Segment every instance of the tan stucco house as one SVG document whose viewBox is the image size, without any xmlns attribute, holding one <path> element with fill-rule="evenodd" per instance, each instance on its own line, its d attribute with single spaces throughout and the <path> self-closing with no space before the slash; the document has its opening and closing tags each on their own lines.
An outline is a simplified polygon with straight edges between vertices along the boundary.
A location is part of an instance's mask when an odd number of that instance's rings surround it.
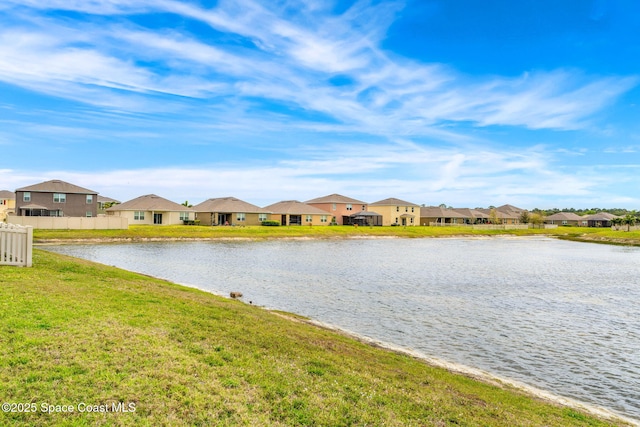
<svg viewBox="0 0 640 427">
<path fill-rule="evenodd" d="M 115 199 L 99 195 L 98 196 L 97 202 L 98 210 L 98 215 L 105 215 L 106 213 L 106 209 L 107 209 L 112 206 L 118 204 L 122 203 L 121 202 Z"/>
<path fill-rule="evenodd" d="M 150 193 L 114 206 L 106 210 L 107 215 L 126 217 L 130 225 L 173 225 L 184 224 L 184 221 L 194 220 L 195 216 L 193 209 L 158 196 Z"/>
<path fill-rule="evenodd" d="M 546 224 L 551 224 L 567 226 L 588 226 L 588 221 L 583 217 L 578 215 L 572 212 L 559 212 L 552 215 L 546 216 L 544 222 Z"/>
<path fill-rule="evenodd" d="M 14 213 L 15 207 L 15 193 L 7 190 L 0 190 L 0 221 L 4 221 L 8 214 Z"/>
<path fill-rule="evenodd" d="M 432 207 L 420 207 L 420 224 L 424 226 L 462 225 L 467 225 L 466 216 L 456 210 L 449 208 L 430 206 Z"/>
<path fill-rule="evenodd" d="M 330 225 L 331 215 L 327 212 L 316 207 L 294 200 L 292 201 L 282 201 L 265 207 L 266 210 L 272 212 L 271 219 L 279 221 L 281 225 Z"/>
<path fill-rule="evenodd" d="M 327 212 L 331 215 L 331 222 L 339 225 L 343 225 L 346 217 L 348 223 L 348 218 L 353 214 L 367 210 L 367 203 L 362 201 L 338 194 L 329 195 L 309 200 L 304 203 L 315 207 Z"/>
<path fill-rule="evenodd" d="M 405 201 L 395 198 L 389 198 L 368 204 L 370 209 L 382 215 L 382 225 L 385 226 L 397 225 L 408 226 L 414 226 L 419 225 L 420 215 L 420 206 L 416 204 Z"/>
<path fill-rule="evenodd" d="M 615 218 L 619 218 L 618 216 L 611 214 L 607 212 L 601 212 L 594 214 L 585 216 L 581 219 L 584 221 L 587 221 L 587 227 L 605 227 L 607 228 L 612 226 L 612 220 Z"/>
<path fill-rule="evenodd" d="M 489 215 L 482 212 L 480 210 L 468 208 L 454 208 L 453 210 L 461 214 L 466 224 L 482 224 L 487 223 L 489 219 Z"/>
<path fill-rule="evenodd" d="M 7 215 L 11 214 L 15 211 L 16 205 L 16 195 L 13 191 L 5 190 L 0 190 L 0 221 L 4 221 Z"/>
<path fill-rule="evenodd" d="M 21 188 L 15 190 L 15 216 L 42 216 L 65 217 L 95 217 L 97 214 L 97 192 L 60 180 L 52 180 Z"/>
<path fill-rule="evenodd" d="M 211 198 L 193 206 L 197 220 L 203 225 L 259 225 L 264 221 L 270 218 L 271 212 L 267 210 L 233 197 L 223 197 L 221 198 Z"/>
</svg>

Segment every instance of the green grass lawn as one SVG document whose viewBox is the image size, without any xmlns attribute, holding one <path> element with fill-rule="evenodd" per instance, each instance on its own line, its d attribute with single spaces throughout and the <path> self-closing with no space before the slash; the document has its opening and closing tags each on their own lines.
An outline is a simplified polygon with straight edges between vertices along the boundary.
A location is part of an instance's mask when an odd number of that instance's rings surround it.
<svg viewBox="0 0 640 427">
<path fill-rule="evenodd" d="M 282 426 L 517 426 L 596 426 L 624 424 L 598 420 L 577 410 L 550 404 L 512 389 L 490 385 L 431 366 L 410 357 L 370 346 L 345 336 L 267 310 L 127 271 L 34 249 L 34 268 L 0 267 L 0 401 L 36 405 L 36 413 L 0 413 L 0 425 L 131 426 L 207 426 L 211 425 Z M 77 412 L 88 404 L 98 409 L 121 403 L 134 412 L 116 413 Z M 42 413 L 42 405 L 71 405 L 76 412 Z"/>
<path fill-rule="evenodd" d="M 230 239 L 239 238 L 252 239 L 297 238 L 322 238 L 397 237 L 419 238 L 424 237 L 512 235 L 517 236 L 545 235 L 576 240 L 635 245 L 640 245 L 640 231 L 613 231 L 609 229 L 578 227 L 559 227 L 555 229 L 495 230 L 474 230 L 469 227 L 363 227 L 341 226 L 313 226 L 263 227 L 265 226 L 237 227 L 179 226 L 130 226 L 128 230 L 34 230 L 34 239 L 37 243 L 55 240 L 90 240 L 94 239 L 133 240 L 156 239 Z"/>
</svg>

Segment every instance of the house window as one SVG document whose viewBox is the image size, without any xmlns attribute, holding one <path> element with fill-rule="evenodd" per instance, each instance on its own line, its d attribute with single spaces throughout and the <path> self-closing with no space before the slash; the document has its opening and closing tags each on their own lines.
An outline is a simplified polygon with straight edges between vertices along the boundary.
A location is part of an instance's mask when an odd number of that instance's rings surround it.
<svg viewBox="0 0 640 427">
<path fill-rule="evenodd" d="M 87 211 L 86 213 L 86 217 L 89 218 L 93 217 L 92 216 L 92 212 L 91 211 Z"/>
<path fill-rule="evenodd" d="M 365 211 L 366 210 L 366 206 L 364 205 L 362 205 L 362 209 L 360 210 Z"/>
<path fill-rule="evenodd" d="M 246 214 L 244 213 L 237 213 L 236 220 L 239 221 L 245 221 L 246 218 Z"/>
<path fill-rule="evenodd" d="M 398 224 L 398 217 L 395 218 L 395 223 Z"/>
<path fill-rule="evenodd" d="M 53 202 L 56 203 L 66 203 L 66 194 L 62 193 L 54 193 L 53 196 Z"/>
<path fill-rule="evenodd" d="M 563 223 L 561 224 L 566 226 L 568 223 L 568 221 L 567 220 L 563 220 L 562 222 Z"/>
<path fill-rule="evenodd" d="M 321 224 L 322 223 L 326 223 L 328 218 L 327 219 L 327 215 L 322 215 L 320 219 Z"/>
<path fill-rule="evenodd" d="M 262 213 L 258 214 L 258 219 L 260 222 L 268 220 L 267 219 L 267 214 L 265 213 Z"/>
<path fill-rule="evenodd" d="M 411 207 L 411 211 L 413 214 L 414 210 L 414 207 Z"/>
<path fill-rule="evenodd" d="M 352 204 L 346 204 L 346 210 L 351 211 L 352 209 Z"/>
<path fill-rule="evenodd" d="M 588 224 L 588 221 L 582 221 L 582 225 L 585 226 Z"/>
<path fill-rule="evenodd" d="M 410 218 L 410 223 L 413 224 L 414 222 L 414 218 Z"/>
<path fill-rule="evenodd" d="M 63 211 L 59 210 L 53 210 L 49 211 L 49 216 L 52 217 L 62 217 L 63 215 Z"/>
<path fill-rule="evenodd" d="M 336 205 L 334 202 L 332 205 L 332 210 L 335 211 L 336 209 Z"/>
<path fill-rule="evenodd" d="M 180 212 L 179 217 L 179 219 L 183 221 L 185 220 L 189 220 L 189 212 Z"/>
<path fill-rule="evenodd" d="M 92 204 L 93 202 L 93 195 L 86 195 L 86 204 Z"/>
<path fill-rule="evenodd" d="M 134 211 L 134 220 L 139 220 L 141 221 L 145 219 L 144 215 L 144 211 Z"/>
<path fill-rule="evenodd" d="M 396 206 L 396 212 L 399 212 L 400 209 L 399 206 Z"/>
<path fill-rule="evenodd" d="M 405 212 L 408 212 L 408 207 L 405 207 Z"/>
<path fill-rule="evenodd" d="M 23 197 L 23 201 L 26 202 L 30 202 L 31 200 L 31 196 L 30 192 L 24 192 Z"/>
<path fill-rule="evenodd" d="M 308 223 L 312 222 L 312 215 L 306 215 L 306 222 L 310 222 Z"/>
</svg>

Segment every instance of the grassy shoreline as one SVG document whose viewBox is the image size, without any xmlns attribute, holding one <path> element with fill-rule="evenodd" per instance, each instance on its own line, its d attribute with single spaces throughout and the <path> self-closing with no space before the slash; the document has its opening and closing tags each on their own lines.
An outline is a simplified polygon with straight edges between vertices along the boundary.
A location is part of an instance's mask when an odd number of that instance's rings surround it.
<svg viewBox="0 0 640 427">
<path fill-rule="evenodd" d="M 33 268 L 0 267 L 0 380 L 3 402 L 37 404 L 37 413 L 0 413 L 0 424 L 25 425 L 349 425 L 507 425 L 590 426 L 625 425 L 623 421 L 599 419 L 580 410 L 562 406 L 529 395 L 511 386 L 490 384 L 438 368 L 410 356 L 382 349 L 281 313 L 275 313 L 195 289 L 111 267 L 35 249 Z M 81 403 L 97 408 L 133 404 L 135 412 L 79 412 Z M 42 405 L 71 405 L 75 412 L 44 413 Z"/>
<path fill-rule="evenodd" d="M 640 231 L 615 231 L 608 229 L 580 227 L 559 227 L 555 229 L 493 230 L 474 230 L 469 227 L 367 227 L 331 226 L 263 227 L 259 226 L 247 227 L 168 226 L 130 226 L 128 230 L 34 230 L 34 243 L 87 242 L 130 242 L 164 240 L 218 240 L 233 239 L 256 240 L 296 238 L 305 239 L 372 238 L 376 237 L 395 238 L 481 237 L 494 236 L 545 236 L 584 242 L 636 246 L 640 246 Z"/>
</svg>

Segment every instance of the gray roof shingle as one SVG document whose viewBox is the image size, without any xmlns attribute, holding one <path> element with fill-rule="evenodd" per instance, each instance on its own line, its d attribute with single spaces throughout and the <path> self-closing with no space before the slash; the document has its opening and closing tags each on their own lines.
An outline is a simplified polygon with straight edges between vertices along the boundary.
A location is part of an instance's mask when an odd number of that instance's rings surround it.
<svg viewBox="0 0 640 427">
<path fill-rule="evenodd" d="M 16 191 L 28 191 L 50 193 L 81 194 L 99 194 L 95 191 L 91 190 L 60 180 L 52 180 L 17 189 Z"/>
</svg>

